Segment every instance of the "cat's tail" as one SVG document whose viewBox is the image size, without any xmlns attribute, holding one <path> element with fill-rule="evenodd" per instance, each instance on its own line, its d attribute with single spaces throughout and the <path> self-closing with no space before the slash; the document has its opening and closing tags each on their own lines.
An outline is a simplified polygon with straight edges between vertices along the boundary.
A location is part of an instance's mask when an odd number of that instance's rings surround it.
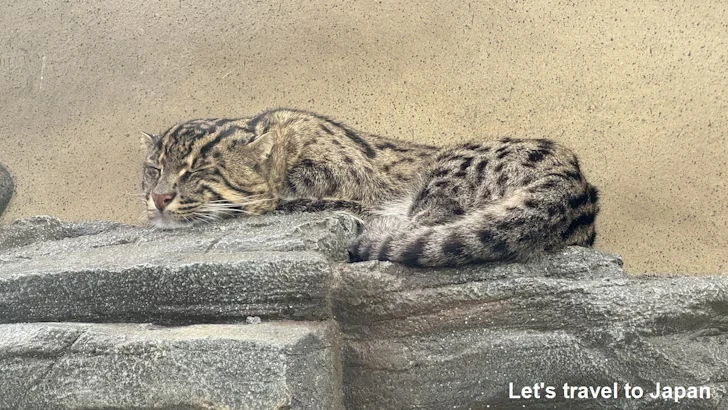
<svg viewBox="0 0 728 410">
<path fill-rule="evenodd" d="M 378 216 L 369 221 L 363 233 L 348 247 L 351 262 L 367 260 L 388 260 L 402 263 L 409 266 L 457 266 L 475 262 L 498 261 L 520 261 L 526 259 L 535 252 L 556 250 L 568 245 L 591 246 L 595 237 L 594 222 L 598 209 L 597 200 L 598 192 L 592 185 L 584 184 L 583 191 L 572 197 L 547 196 L 539 195 L 537 201 L 526 189 L 520 192 L 443 224 L 428 226 L 415 225 L 409 219 L 402 216 Z"/>
</svg>

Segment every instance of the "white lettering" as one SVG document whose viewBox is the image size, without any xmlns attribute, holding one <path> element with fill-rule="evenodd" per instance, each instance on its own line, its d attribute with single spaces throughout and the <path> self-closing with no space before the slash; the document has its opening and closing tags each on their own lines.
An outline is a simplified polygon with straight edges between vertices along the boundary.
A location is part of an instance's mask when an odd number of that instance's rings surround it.
<svg viewBox="0 0 728 410">
<path fill-rule="evenodd" d="M 514 387 L 512 382 L 510 383 L 509 384 L 509 399 L 520 399 L 521 397 L 517 395 L 515 395 L 514 391 Z"/>
</svg>

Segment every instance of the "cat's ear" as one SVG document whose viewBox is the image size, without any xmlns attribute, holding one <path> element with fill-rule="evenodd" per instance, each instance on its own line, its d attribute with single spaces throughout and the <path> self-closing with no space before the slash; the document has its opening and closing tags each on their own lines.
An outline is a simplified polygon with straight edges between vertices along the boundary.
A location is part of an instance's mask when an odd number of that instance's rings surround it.
<svg viewBox="0 0 728 410">
<path fill-rule="evenodd" d="M 153 148 L 159 140 L 159 135 L 155 134 L 150 134 L 142 131 L 141 134 L 142 134 L 141 139 L 142 147 L 145 149 L 149 150 Z"/>
<path fill-rule="evenodd" d="M 252 142 L 246 145 L 246 151 L 250 152 L 255 159 L 261 161 L 266 161 L 272 154 L 275 143 L 276 137 L 274 132 L 268 132 L 258 137 Z"/>
</svg>

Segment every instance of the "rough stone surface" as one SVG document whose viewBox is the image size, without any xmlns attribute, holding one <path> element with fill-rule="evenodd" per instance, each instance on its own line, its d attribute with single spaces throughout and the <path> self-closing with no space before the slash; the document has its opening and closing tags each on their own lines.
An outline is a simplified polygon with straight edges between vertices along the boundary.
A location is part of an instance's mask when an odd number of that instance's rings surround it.
<svg viewBox="0 0 728 410">
<path fill-rule="evenodd" d="M 0 230 L 0 322 L 153 322 L 172 325 L 212 322 L 216 324 L 166 328 L 132 324 L 50 323 L 0 325 L 0 409 L 204 409 L 251 408 L 272 409 L 324 408 L 371 409 L 502 409 L 723 410 L 728 407 L 728 276 L 696 277 L 629 277 L 624 274 L 620 257 L 578 247 L 534 258 L 527 263 L 489 264 L 452 269 L 411 269 L 387 262 L 343 263 L 345 244 L 355 234 L 355 221 L 343 214 L 323 213 L 247 218 L 185 230 L 164 232 L 105 222 L 66 223 L 46 216 L 19 221 Z M 643 399 L 564 399 L 562 384 L 597 387 L 629 383 L 646 389 Z M 710 387 L 711 398 L 674 401 L 648 398 L 656 384 Z M 510 382 L 516 390 L 542 382 L 557 389 L 555 399 L 514 399 L 507 396 Z"/>
<path fill-rule="evenodd" d="M 62 239 L 93 235 L 108 231 L 117 228 L 121 228 L 125 225 L 107 221 L 67 222 L 62 221 L 50 216 L 37 216 L 18 220 L 0 229 L 0 252 L 7 251 L 15 252 L 19 248 L 29 244 L 47 242 L 51 247 L 55 247 L 55 242 Z M 64 249 L 56 249 L 62 253 Z"/>
<path fill-rule="evenodd" d="M 341 266 L 333 306 L 344 335 L 344 384 L 350 409 L 488 408 L 512 409 L 582 409 L 587 408 L 612 409 L 727 409 L 726 383 L 728 371 L 728 276 L 707 277 L 629 278 L 624 275 L 619 258 L 583 248 L 571 248 L 561 253 L 523 264 L 499 264 L 440 270 L 409 269 L 386 262 L 370 262 Z M 611 386 L 615 382 L 640 386 L 653 393 L 656 384 L 710 386 L 712 399 L 672 401 L 643 399 L 566 400 L 560 392 L 564 384 L 588 386 Z M 515 400 L 508 397 L 509 382 L 519 388 L 541 382 L 557 387 L 558 396 L 552 400 Z"/>
<path fill-rule="evenodd" d="M 91 321 L 181 323 L 235 321 L 251 316 L 305 320 L 320 320 L 331 317 L 327 294 L 331 277 L 330 259 L 344 259 L 344 245 L 353 235 L 356 223 L 349 217 L 332 213 L 319 215 L 308 214 L 247 218 L 180 231 L 161 231 L 102 222 L 68 223 L 45 217 L 19 221 L 0 231 L 0 296 L 0 322 L 41 321 Z"/>
<path fill-rule="evenodd" d="M 14 183 L 12 178 L 10 174 L 6 168 L 0 163 L 0 215 L 2 215 L 6 208 L 14 192 Z"/>
<path fill-rule="evenodd" d="M 114 324 L 68 324 L 46 323 L 0 325 L 0 409 L 28 410 L 45 409 L 175 409 L 274 409 L 342 409 L 340 380 L 335 376 L 338 372 L 335 325 L 327 322 L 289 322 L 251 325 L 201 325 L 167 328 L 144 325 Z"/>
</svg>

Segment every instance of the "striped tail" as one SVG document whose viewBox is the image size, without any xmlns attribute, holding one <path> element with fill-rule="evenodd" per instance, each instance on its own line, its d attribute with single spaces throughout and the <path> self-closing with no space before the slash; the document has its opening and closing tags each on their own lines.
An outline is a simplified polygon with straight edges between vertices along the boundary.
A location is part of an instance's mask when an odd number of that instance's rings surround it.
<svg viewBox="0 0 728 410">
<path fill-rule="evenodd" d="M 568 245 L 590 246 L 595 239 L 594 223 L 598 210 L 598 191 L 593 186 L 585 184 L 582 192 L 575 196 L 567 198 L 558 195 L 546 196 L 539 194 L 537 200 L 529 190 L 524 190 L 466 214 L 453 221 L 439 225 L 425 226 L 413 225 L 409 218 L 393 216 L 380 216 L 368 221 L 364 231 L 349 247 L 350 261 L 379 260 L 395 261 L 410 266 L 457 266 L 476 262 L 499 261 L 522 261 L 537 252 L 556 250 Z"/>
</svg>

